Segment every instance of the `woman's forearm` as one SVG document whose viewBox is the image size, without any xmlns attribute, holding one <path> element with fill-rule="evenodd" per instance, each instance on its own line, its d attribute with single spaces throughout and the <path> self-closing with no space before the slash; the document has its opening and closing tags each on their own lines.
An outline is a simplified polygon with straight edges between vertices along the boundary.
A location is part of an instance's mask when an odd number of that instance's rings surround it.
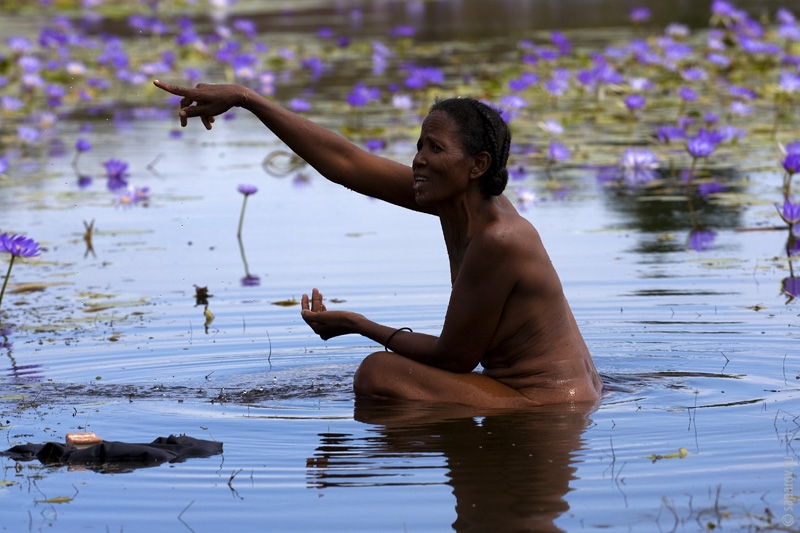
<svg viewBox="0 0 800 533">
<path fill-rule="evenodd" d="M 437 336 L 390 327 L 376 323 L 360 315 L 354 326 L 354 331 L 374 341 L 379 343 L 387 349 L 400 355 L 418 362 L 431 366 L 454 372 L 468 372 L 474 369 L 470 364 L 455 357 L 449 357 L 439 353 L 438 345 L 440 340 Z"/>
</svg>

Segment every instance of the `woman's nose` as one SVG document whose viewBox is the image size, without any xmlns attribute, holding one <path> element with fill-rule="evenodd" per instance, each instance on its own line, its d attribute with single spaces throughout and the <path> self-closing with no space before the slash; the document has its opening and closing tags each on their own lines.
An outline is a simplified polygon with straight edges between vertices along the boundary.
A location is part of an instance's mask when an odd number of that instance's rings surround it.
<svg viewBox="0 0 800 533">
<path fill-rule="evenodd" d="M 421 151 L 418 151 L 415 155 L 412 161 L 412 169 L 415 169 L 424 163 L 424 159 L 421 154 Z"/>
</svg>

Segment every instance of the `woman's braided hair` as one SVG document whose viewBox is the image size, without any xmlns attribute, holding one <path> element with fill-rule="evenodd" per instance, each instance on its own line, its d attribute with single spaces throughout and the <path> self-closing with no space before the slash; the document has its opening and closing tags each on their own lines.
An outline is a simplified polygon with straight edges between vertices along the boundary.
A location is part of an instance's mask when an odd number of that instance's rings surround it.
<svg viewBox="0 0 800 533">
<path fill-rule="evenodd" d="M 483 194 L 487 196 L 499 196 L 504 190 L 508 180 L 508 172 L 506 168 L 510 147 L 511 136 L 508 126 L 498 112 L 491 107 L 473 98 L 449 98 L 447 99 L 437 99 L 430 108 L 429 112 L 441 111 L 446 113 L 457 123 L 465 150 L 468 155 L 475 155 L 484 151 L 490 154 L 491 158 L 490 166 L 480 179 L 480 187 Z"/>
</svg>

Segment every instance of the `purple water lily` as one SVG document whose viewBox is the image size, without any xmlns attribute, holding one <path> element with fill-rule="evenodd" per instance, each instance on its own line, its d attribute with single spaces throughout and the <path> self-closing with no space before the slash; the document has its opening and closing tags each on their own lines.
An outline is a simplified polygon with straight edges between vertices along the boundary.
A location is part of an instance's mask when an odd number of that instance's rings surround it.
<svg viewBox="0 0 800 533">
<path fill-rule="evenodd" d="M 697 100 L 698 96 L 696 92 L 692 89 L 690 87 L 682 86 L 678 91 L 679 96 L 683 101 L 690 102 Z"/>
<path fill-rule="evenodd" d="M 788 153 L 784 159 L 782 163 L 783 167 L 789 175 L 793 175 L 796 173 L 800 172 L 800 152 L 796 153 Z"/>
<path fill-rule="evenodd" d="M 536 195 L 534 191 L 528 188 L 521 187 L 516 190 L 517 200 L 517 205 L 521 211 L 525 211 L 532 205 L 536 202 Z"/>
<path fill-rule="evenodd" d="M 108 189 L 115 191 L 122 188 L 126 188 L 129 184 L 125 178 L 130 174 L 127 173 L 128 163 L 115 159 L 110 159 L 104 163 L 108 179 L 107 184 Z"/>
<path fill-rule="evenodd" d="M 794 174 L 800 172 L 800 141 L 796 141 L 786 145 L 786 155 L 782 163 L 782 165 L 785 170 L 784 181 L 784 196 L 788 198 L 791 191 L 791 181 Z"/>
<path fill-rule="evenodd" d="M 800 72 L 783 71 L 780 75 L 779 80 L 779 85 L 782 90 L 788 93 L 800 92 Z"/>
<path fill-rule="evenodd" d="M 746 136 L 746 130 L 734 126 L 729 124 L 725 124 L 727 125 L 723 125 L 717 130 L 719 134 L 719 142 L 728 142 L 735 143 L 742 139 Z"/>
<path fill-rule="evenodd" d="M 783 220 L 793 228 L 800 223 L 800 203 L 796 203 L 786 200 L 780 210 L 779 208 L 779 214 Z"/>
<path fill-rule="evenodd" d="M 92 145 L 85 139 L 81 138 L 76 141 L 75 148 L 78 152 L 84 152 L 89 151 L 92 147 Z"/>
<path fill-rule="evenodd" d="M 695 159 L 709 157 L 717 147 L 718 139 L 704 130 L 700 130 L 696 136 L 688 138 L 686 148 L 690 155 Z"/>
<path fill-rule="evenodd" d="M 555 135 L 556 136 L 564 134 L 564 129 L 560 122 L 551 118 L 540 123 L 539 125 L 542 129 L 544 131 L 551 135 Z"/>
<path fill-rule="evenodd" d="M 305 99 L 299 98 L 294 98 L 289 101 L 289 107 L 294 111 L 299 113 L 302 112 L 307 112 L 311 110 L 311 103 Z"/>
<path fill-rule="evenodd" d="M 538 83 L 539 77 L 535 74 L 531 72 L 524 72 L 517 78 L 509 80 L 508 84 L 509 88 L 513 91 L 524 91 L 529 87 Z"/>
<path fill-rule="evenodd" d="M 0 235 L 0 252 L 6 252 L 11 254 L 9 265 L 0 293 L 0 307 L 3 298 L 14 262 L 17 257 L 32 257 L 40 255 L 41 252 L 39 243 L 30 238 L 27 238 L 21 235 L 15 234 L 4 233 Z"/>
<path fill-rule="evenodd" d="M 687 135 L 685 129 L 679 126 L 667 125 L 658 128 L 656 135 L 660 142 L 667 144 L 677 140 L 686 139 Z"/>
<path fill-rule="evenodd" d="M 561 56 L 567 56 L 571 53 L 572 49 L 572 44 L 564 34 L 560 32 L 555 31 L 551 33 L 551 42 L 557 47 L 558 51 Z"/>
<path fill-rule="evenodd" d="M 239 184 L 237 188 L 237 190 L 241 193 L 246 196 L 251 194 L 255 194 L 258 190 L 257 186 L 248 184 Z"/>
<path fill-rule="evenodd" d="M 782 291 L 787 297 L 787 301 L 784 303 L 788 304 L 792 302 L 795 298 L 800 298 L 800 277 L 793 277 L 788 277 L 782 280 Z"/>
<path fill-rule="evenodd" d="M 369 139 L 365 142 L 365 146 L 369 152 L 375 152 L 381 150 L 385 148 L 386 144 L 385 140 L 378 138 Z"/>
<path fill-rule="evenodd" d="M 443 71 L 435 67 L 414 67 L 409 69 L 409 73 L 405 80 L 405 85 L 410 89 L 423 89 L 430 85 L 440 85 L 444 83 L 445 79 Z"/>
<path fill-rule="evenodd" d="M 237 233 L 237 237 L 241 238 L 242 227 L 243 223 L 246 206 L 247 202 L 247 198 L 251 195 L 256 193 L 258 189 L 255 185 L 245 184 L 239 184 L 237 189 L 243 196 L 243 202 L 239 222 Z"/>
<path fill-rule="evenodd" d="M 86 152 L 92 149 L 92 145 L 87 140 L 83 138 L 79 138 L 76 142 L 75 146 L 76 152 L 72 162 L 74 168 L 77 164 L 79 159 L 82 153 Z"/>
<path fill-rule="evenodd" d="M 412 38 L 416 32 L 414 27 L 405 25 L 401 25 L 395 27 L 390 30 L 389 35 L 396 38 Z"/>
<path fill-rule="evenodd" d="M 0 252 L 7 252 L 18 257 L 32 257 L 40 255 L 40 245 L 32 239 L 16 234 L 4 233 L 0 235 Z"/>
<path fill-rule="evenodd" d="M 629 110 L 633 112 L 641 109 L 645 107 L 646 103 L 646 99 L 643 95 L 639 94 L 630 94 L 624 98 L 624 103 Z"/>
<path fill-rule="evenodd" d="M 357 83 L 354 87 L 352 92 L 347 97 L 347 103 L 354 107 L 365 107 L 369 102 L 377 101 L 380 97 L 380 90 L 377 88 L 372 88 L 368 87 L 362 83 Z"/>
<path fill-rule="evenodd" d="M 659 165 L 658 159 L 655 153 L 649 150 L 642 148 L 634 147 L 628 149 L 624 152 L 620 162 L 620 166 L 623 171 L 623 178 L 627 184 L 635 186 L 644 184 L 652 181 L 655 177 L 655 172 Z"/>
<path fill-rule="evenodd" d="M 571 155 L 569 148 L 557 141 L 551 140 L 548 153 L 550 162 L 566 161 L 570 159 Z"/>
<path fill-rule="evenodd" d="M 707 158 L 714 152 L 717 146 L 722 140 L 721 134 L 715 130 L 707 130 L 701 127 L 696 136 L 687 139 L 686 149 L 693 159 L 686 180 L 687 186 L 691 184 L 693 178 L 696 165 L 699 158 Z"/>
<path fill-rule="evenodd" d="M 630 12 L 630 17 L 632 22 L 637 23 L 643 23 L 649 21 L 651 17 L 651 10 L 646 7 L 635 7 Z"/>
</svg>

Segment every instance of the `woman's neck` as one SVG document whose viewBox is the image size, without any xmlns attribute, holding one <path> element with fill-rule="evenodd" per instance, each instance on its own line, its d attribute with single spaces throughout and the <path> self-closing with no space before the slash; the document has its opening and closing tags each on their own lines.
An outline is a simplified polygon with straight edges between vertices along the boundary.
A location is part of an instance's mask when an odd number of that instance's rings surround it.
<svg viewBox="0 0 800 533">
<path fill-rule="evenodd" d="M 451 283 L 454 283 L 460 269 L 470 242 L 474 235 L 482 231 L 496 216 L 496 206 L 493 198 L 483 198 L 470 200 L 467 195 L 457 201 L 446 205 L 437 206 L 438 213 L 450 264 L 451 278 Z"/>
</svg>

